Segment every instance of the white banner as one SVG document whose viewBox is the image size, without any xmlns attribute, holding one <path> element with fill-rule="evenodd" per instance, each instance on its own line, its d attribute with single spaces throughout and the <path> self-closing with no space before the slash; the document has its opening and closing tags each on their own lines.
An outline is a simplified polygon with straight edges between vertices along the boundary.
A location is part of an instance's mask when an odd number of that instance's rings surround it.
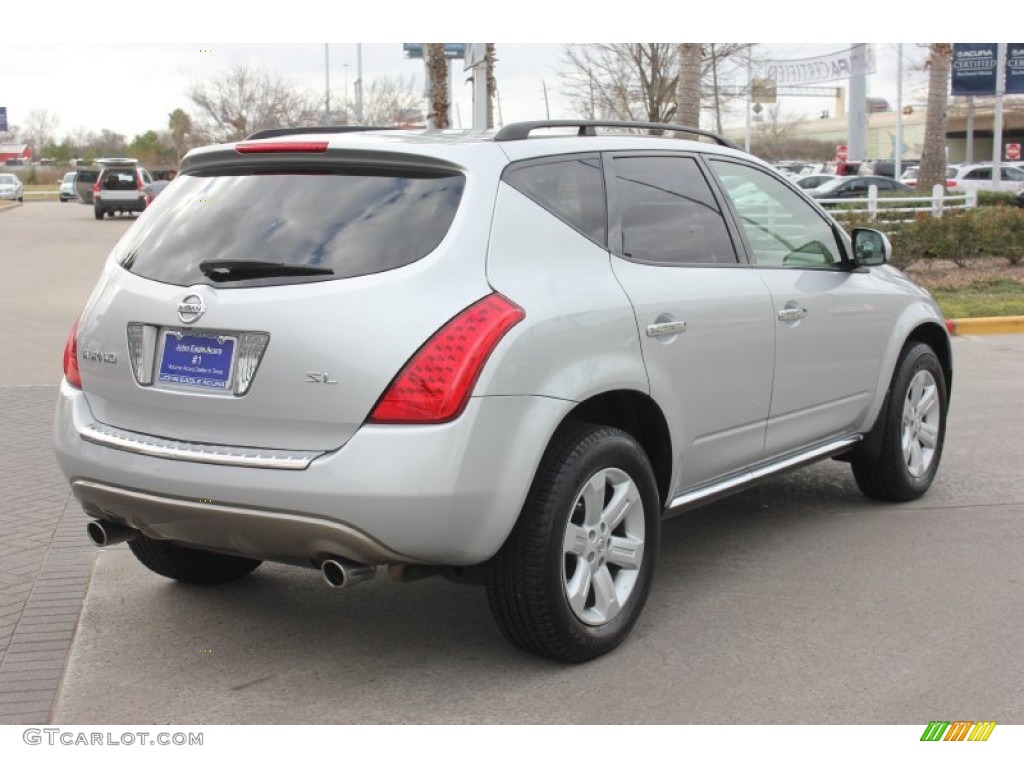
<svg viewBox="0 0 1024 768">
<path fill-rule="evenodd" d="M 872 74 L 876 71 L 873 45 L 866 45 L 862 50 L 867 54 L 863 56 L 860 50 L 850 49 L 824 56 L 795 60 L 771 60 L 766 63 L 766 75 L 768 79 L 776 80 L 777 86 L 805 85 L 847 79 L 855 76 Z"/>
</svg>

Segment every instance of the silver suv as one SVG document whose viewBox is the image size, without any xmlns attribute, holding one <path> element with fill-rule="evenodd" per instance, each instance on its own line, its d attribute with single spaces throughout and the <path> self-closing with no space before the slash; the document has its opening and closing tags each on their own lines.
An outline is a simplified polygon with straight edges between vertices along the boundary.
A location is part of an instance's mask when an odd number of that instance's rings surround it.
<svg viewBox="0 0 1024 768">
<path fill-rule="evenodd" d="M 435 574 L 486 586 L 496 622 L 509 641 L 535 654 L 578 663 L 611 650 L 630 633 L 651 588 L 662 520 L 792 468 L 830 457 L 850 462 L 858 485 L 872 498 L 916 499 L 932 484 L 941 456 L 952 371 L 949 340 L 940 312 L 929 296 L 886 262 L 890 246 L 883 234 L 862 228 L 849 237 L 824 211 L 766 164 L 711 135 L 678 126 L 549 121 L 509 125 L 494 134 L 280 130 L 190 152 L 173 183 L 120 240 L 67 343 L 55 428 L 56 453 L 99 545 L 125 541 L 145 567 L 172 579 L 209 585 L 245 576 L 265 559 L 320 569 L 329 585 L 341 588 L 385 572 L 397 582 Z M 628 135 L 622 128 L 654 129 L 662 135 Z"/>
</svg>

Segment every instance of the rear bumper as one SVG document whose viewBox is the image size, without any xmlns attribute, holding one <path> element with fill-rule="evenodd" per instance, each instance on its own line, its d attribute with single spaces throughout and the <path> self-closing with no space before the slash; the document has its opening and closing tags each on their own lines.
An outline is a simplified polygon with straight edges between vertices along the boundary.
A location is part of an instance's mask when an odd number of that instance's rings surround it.
<svg viewBox="0 0 1024 768">
<path fill-rule="evenodd" d="M 130 211 L 143 212 L 146 208 L 145 197 L 139 198 L 111 199 L 102 197 L 93 201 L 96 208 L 101 210 Z"/>
<path fill-rule="evenodd" d="M 229 466 L 160 458 L 85 441 L 80 433 L 95 420 L 82 393 L 64 383 L 60 390 L 54 432 L 56 458 L 88 514 L 133 526 L 151 537 L 262 559 L 315 564 L 330 554 L 365 563 L 423 563 L 467 566 L 485 561 L 496 552 L 515 523 L 550 435 L 574 403 L 542 397 L 473 397 L 462 416 L 449 424 L 411 427 L 387 425 L 363 426 L 344 447 L 318 458 L 302 471 Z"/>
</svg>

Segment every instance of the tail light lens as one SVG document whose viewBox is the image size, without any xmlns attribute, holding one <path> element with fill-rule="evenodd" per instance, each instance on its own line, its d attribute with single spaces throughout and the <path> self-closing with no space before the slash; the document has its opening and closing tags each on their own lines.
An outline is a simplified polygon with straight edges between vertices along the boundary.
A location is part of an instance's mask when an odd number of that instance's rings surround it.
<svg viewBox="0 0 1024 768">
<path fill-rule="evenodd" d="M 98 180 L 93 184 L 92 190 L 94 197 L 98 197 L 101 193 L 99 181 Z"/>
<path fill-rule="evenodd" d="M 72 325 L 66 343 L 63 355 L 63 369 L 65 377 L 69 384 L 81 390 L 82 385 L 77 357 L 77 328 L 79 320 L 77 318 Z"/>
<path fill-rule="evenodd" d="M 312 153 L 321 154 L 327 151 L 328 143 L 324 141 L 293 141 L 289 142 L 264 142 L 240 143 L 236 145 L 235 150 L 241 154 L 286 153 Z"/>
<path fill-rule="evenodd" d="M 375 423 L 440 423 L 452 420 L 461 414 L 483 367 L 496 345 L 511 328 L 525 317 L 525 311 L 496 292 L 484 298 L 464 310 L 435 333 L 413 356 L 391 384 L 372 412 L 369 421 Z"/>
</svg>

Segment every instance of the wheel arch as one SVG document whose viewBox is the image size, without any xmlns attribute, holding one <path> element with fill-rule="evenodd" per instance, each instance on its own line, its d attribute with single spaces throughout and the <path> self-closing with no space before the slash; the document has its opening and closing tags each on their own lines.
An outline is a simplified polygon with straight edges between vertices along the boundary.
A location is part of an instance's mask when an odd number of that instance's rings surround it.
<svg viewBox="0 0 1024 768">
<path fill-rule="evenodd" d="M 932 321 L 925 321 L 914 327 L 908 334 L 892 359 L 888 361 L 884 371 L 886 384 L 881 404 L 865 438 L 856 448 L 838 458 L 845 461 L 858 460 L 876 460 L 881 450 L 881 440 L 891 401 L 892 385 L 897 365 L 909 346 L 916 343 L 924 343 L 934 351 L 942 367 L 948 405 L 951 390 L 953 373 L 952 353 L 949 335 L 944 326 Z"/>
<path fill-rule="evenodd" d="M 646 394 L 633 390 L 614 390 L 595 395 L 581 402 L 564 417 L 559 429 L 570 423 L 582 422 L 615 427 L 632 435 L 641 446 L 649 458 L 655 477 L 662 506 L 666 504 L 670 493 L 673 469 L 671 435 L 664 415 L 660 407 Z"/>
</svg>

